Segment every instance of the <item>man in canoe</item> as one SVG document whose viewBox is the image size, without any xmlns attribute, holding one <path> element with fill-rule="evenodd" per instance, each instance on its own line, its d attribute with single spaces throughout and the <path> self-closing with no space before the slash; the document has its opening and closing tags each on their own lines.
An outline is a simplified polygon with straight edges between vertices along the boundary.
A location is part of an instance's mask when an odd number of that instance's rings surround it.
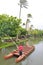
<svg viewBox="0 0 43 65">
<path fill-rule="evenodd" d="M 19 56 L 23 55 L 22 54 L 23 49 L 23 45 L 21 43 L 18 47 L 19 52 Z"/>
</svg>

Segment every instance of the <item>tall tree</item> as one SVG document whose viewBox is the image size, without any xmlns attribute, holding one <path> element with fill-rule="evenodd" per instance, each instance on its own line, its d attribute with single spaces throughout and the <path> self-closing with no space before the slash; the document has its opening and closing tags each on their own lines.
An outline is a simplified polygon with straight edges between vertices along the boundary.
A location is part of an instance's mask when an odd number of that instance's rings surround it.
<svg viewBox="0 0 43 65">
<path fill-rule="evenodd" d="M 20 7 L 19 18 L 20 20 L 21 14 L 21 8 L 25 7 L 26 9 L 28 5 L 27 4 L 27 0 L 20 0 L 19 3 Z M 18 39 L 18 33 L 17 35 L 17 41 Z M 19 29 L 18 32 L 19 34 Z"/>
<path fill-rule="evenodd" d="M 26 9 L 28 5 L 27 0 L 20 0 L 19 3 L 20 7 L 19 18 L 21 17 L 21 8 L 25 7 Z"/>
<path fill-rule="evenodd" d="M 26 30 L 28 30 L 27 26 L 28 28 L 29 25 L 27 24 L 31 22 L 30 19 L 31 17 L 32 19 L 32 15 L 31 14 L 27 14 L 26 26 Z"/>
</svg>

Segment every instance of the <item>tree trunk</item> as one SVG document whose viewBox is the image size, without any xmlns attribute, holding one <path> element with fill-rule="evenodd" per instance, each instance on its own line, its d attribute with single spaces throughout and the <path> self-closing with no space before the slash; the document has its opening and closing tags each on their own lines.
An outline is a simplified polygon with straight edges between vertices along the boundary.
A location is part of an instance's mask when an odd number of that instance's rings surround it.
<svg viewBox="0 0 43 65">
<path fill-rule="evenodd" d="M 21 4 L 20 7 L 19 18 L 21 17 Z"/>
</svg>

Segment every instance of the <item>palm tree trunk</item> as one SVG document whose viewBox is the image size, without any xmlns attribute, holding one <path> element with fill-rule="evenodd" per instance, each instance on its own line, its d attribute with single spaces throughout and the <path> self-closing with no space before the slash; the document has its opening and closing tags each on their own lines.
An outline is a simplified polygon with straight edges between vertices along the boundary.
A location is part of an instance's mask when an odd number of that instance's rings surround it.
<svg viewBox="0 0 43 65">
<path fill-rule="evenodd" d="M 27 29 L 27 21 L 26 23 L 26 31 Z"/>
<path fill-rule="evenodd" d="M 20 7 L 19 18 L 20 20 L 21 14 L 21 6 L 23 5 L 20 5 Z M 17 35 L 16 42 L 18 39 L 18 33 Z"/>
<path fill-rule="evenodd" d="M 20 7 L 19 18 L 21 17 L 21 6 L 23 5 L 20 5 Z"/>
<path fill-rule="evenodd" d="M 26 20 L 26 29 L 28 32 L 28 22 Z"/>
</svg>

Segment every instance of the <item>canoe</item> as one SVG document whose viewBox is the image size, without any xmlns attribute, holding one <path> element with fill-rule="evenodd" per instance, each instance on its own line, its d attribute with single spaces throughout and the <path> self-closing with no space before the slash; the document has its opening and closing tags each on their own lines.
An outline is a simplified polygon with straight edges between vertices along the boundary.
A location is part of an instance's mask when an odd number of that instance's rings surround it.
<svg viewBox="0 0 43 65">
<path fill-rule="evenodd" d="M 32 52 L 34 51 L 35 47 L 33 46 L 24 46 L 23 51 L 23 53 L 20 57 L 19 55 L 19 51 L 17 50 L 12 51 L 12 52 L 7 55 L 4 56 L 4 59 L 8 59 L 12 57 L 16 57 L 15 62 L 19 62 L 25 58 Z"/>
<path fill-rule="evenodd" d="M 8 59 L 14 56 L 13 55 L 11 52 L 10 54 L 9 54 L 5 56 L 4 55 L 4 59 Z"/>
<path fill-rule="evenodd" d="M 17 55 L 18 51 L 19 50 L 14 50 L 13 52 L 9 53 L 9 54 L 4 56 L 4 59 L 8 59 L 14 56 L 14 53 L 16 53 Z"/>
<path fill-rule="evenodd" d="M 16 58 L 15 62 L 19 62 L 24 59 L 29 55 L 30 55 L 30 53 L 34 51 L 35 47 L 33 46 L 28 47 L 30 46 L 26 47 L 25 47 L 23 51 L 24 53 L 20 56 L 17 58 Z"/>
</svg>

